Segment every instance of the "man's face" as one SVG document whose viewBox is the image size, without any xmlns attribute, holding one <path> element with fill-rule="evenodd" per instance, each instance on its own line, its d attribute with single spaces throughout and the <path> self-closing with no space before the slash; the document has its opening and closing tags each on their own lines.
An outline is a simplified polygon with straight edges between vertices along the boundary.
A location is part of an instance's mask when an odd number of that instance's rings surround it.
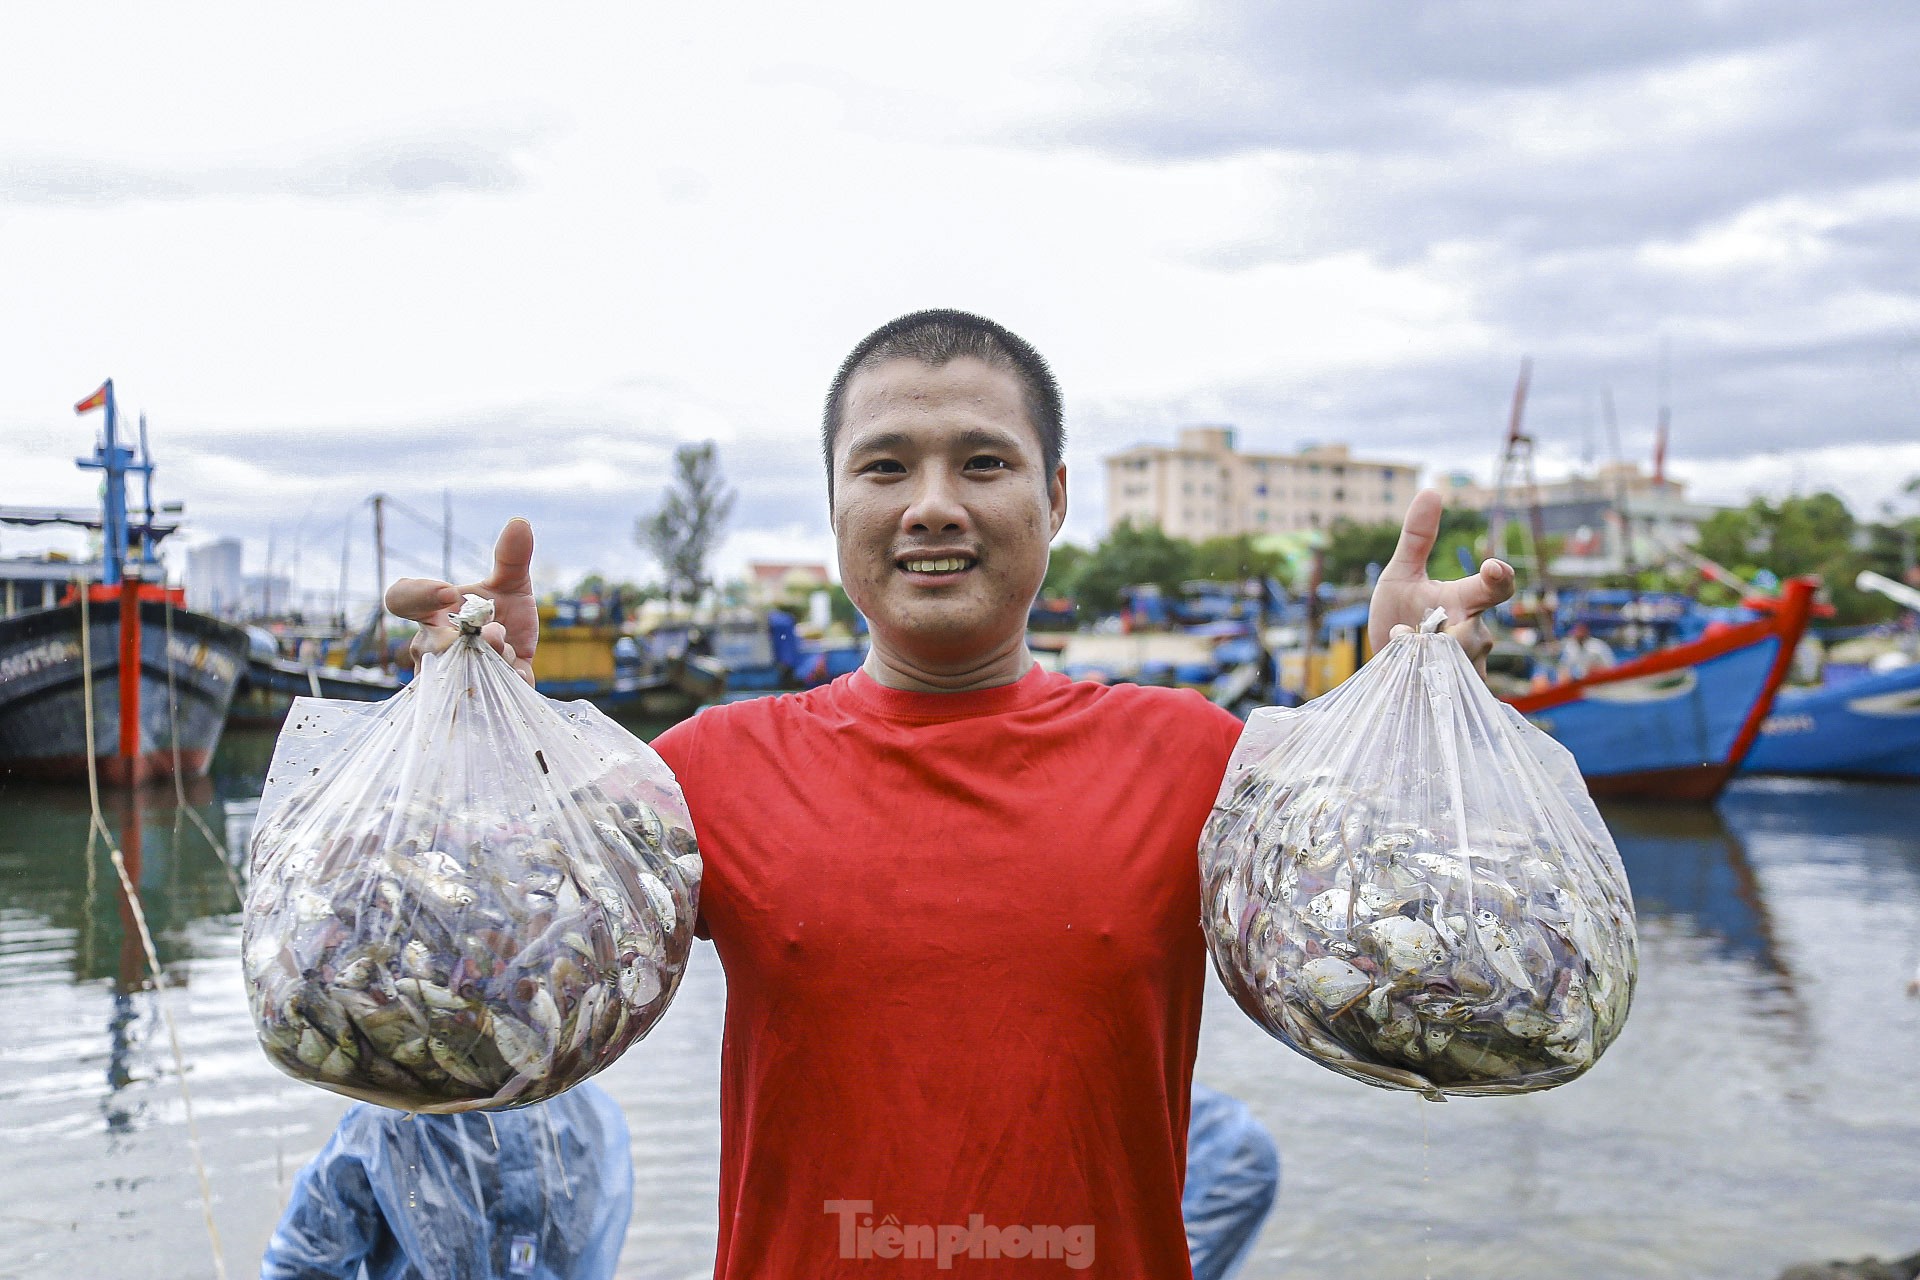
<svg viewBox="0 0 1920 1280">
<path fill-rule="evenodd" d="M 912 661 L 946 667 L 986 658 L 1024 634 L 1028 610 L 1046 574 L 1049 544 L 1066 513 L 1065 466 L 1047 476 L 1037 432 L 1028 418 L 1018 379 L 980 360 L 965 356 L 935 368 L 909 358 L 888 361 L 857 373 L 848 385 L 834 449 L 833 521 L 843 586 L 872 626 L 877 641 Z"/>
</svg>

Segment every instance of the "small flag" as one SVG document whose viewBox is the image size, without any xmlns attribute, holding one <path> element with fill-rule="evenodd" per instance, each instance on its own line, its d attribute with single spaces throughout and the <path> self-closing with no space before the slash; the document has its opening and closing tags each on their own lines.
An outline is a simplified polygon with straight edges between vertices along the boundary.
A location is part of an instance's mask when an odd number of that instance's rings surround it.
<svg viewBox="0 0 1920 1280">
<path fill-rule="evenodd" d="M 92 410 L 103 408 L 106 404 L 108 387 L 104 382 L 101 387 L 89 396 L 75 405 L 75 414 L 83 414 Z"/>
</svg>

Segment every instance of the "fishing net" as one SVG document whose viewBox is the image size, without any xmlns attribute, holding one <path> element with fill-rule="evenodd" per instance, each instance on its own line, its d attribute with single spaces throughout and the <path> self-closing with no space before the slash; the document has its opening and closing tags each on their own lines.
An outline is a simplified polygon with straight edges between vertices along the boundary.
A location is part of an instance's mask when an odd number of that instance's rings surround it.
<svg viewBox="0 0 1920 1280">
<path fill-rule="evenodd" d="M 684 799 L 669 769 L 652 750 L 586 702 L 559 704 L 536 693 L 478 636 L 491 602 L 472 595 L 455 619 L 463 634 L 444 654 L 424 655 L 412 683 L 383 704 L 298 698 L 278 739 L 251 842 L 241 956 L 256 1030 L 271 1061 L 300 1080 L 382 1105 L 427 1113 L 523 1105 L 557 1094 L 605 1067 L 648 1031 L 670 1003 L 691 949 L 701 865 Z"/>
<path fill-rule="evenodd" d="M 1255 711 L 1234 753 L 1200 847 L 1205 931 L 1216 970 L 1243 1010 L 1278 1039 L 1320 1064 L 1378 1086 L 1419 1091 L 1429 1096 L 1518 1093 L 1562 1084 L 1587 1070 L 1619 1033 L 1635 981 L 1637 944 L 1630 892 L 1616 848 L 1567 751 L 1491 695 L 1435 610 L 1417 632 L 1396 638 L 1346 684 L 1299 709 Z"/>
</svg>

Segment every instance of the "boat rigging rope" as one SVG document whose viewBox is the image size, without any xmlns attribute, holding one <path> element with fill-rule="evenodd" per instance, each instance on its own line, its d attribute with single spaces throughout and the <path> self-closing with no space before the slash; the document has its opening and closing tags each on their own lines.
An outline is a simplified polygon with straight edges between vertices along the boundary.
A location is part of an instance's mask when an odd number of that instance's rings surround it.
<svg viewBox="0 0 1920 1280">
<path fill-rule="evenodd" d="M 244 907 L 245 894 L 236 874 L 230 852 L 193 807 L 189 805 L 185 796 L 178 735 L 177 710 L 178 704 L 173 663 L 173 620 L 172 597 L 168 593 L 164 598 L 167 647 L 168 706 L 177 812 L 184 811 L 193 819 L 216 854 L 237 901 Z M 274 1098 L 275 1106 L 274 1130 L 276 1165 L 276 1190 L 285 1190 L 286 1168 L 280 1089 L 283 1078 L 275 1072 Z M 311 667 L 308 676 L 313 679 Z"/>
<path fill-rule="evenodd" d="M 177 713 L 178 704 L 173 659 L 173 612 L 171 594 L 164 597 L 166 641 L 169 721 L 172 747 L 173 780 L 177 801 L 177 812 L 184 812 L 195 823 L 217 855 L 236 900 L 244 906 L 245 895 L 233 867 L 230 852 L 185 797 L 178 732 Z"/>
<path fill-rule="evenodd" d="M 210 1184 L 202 1154 L 178 1031 L 165 996 L 165 981 L 138 892 L 127 871 L 124 858 L 105 822 L 100 803 L 95 738 L 93 691 L 93 655 L 90 643 L 90 598 L 83 589 L 79 601 L 86 761 L 91 813 L 90 843 L 93 832 L 97 832 L 107 848 L 135 922 L 154 982 L 154 995 L 168 1033 L 185 1112 L 189 1145 L 200 1187 L 204 1219 L 210 1241 L 215 1274 L 218 1280 L 226 1280 L 223 1250 L 213 1214 Z M 130 677 L 123 669 L 119 674 L 122 680 Z M 130 676 L 140 679 L 138 668 Z"/>
</svg>

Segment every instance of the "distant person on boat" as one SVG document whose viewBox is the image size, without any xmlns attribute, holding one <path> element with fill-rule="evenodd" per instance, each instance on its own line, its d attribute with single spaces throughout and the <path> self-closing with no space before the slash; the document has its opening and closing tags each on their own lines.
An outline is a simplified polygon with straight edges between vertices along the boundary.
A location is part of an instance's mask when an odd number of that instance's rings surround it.
<svg viewBox="0 0 1920 1280">
<path fill-rule="evenodd" d="M 1280 1173 L 1279 1152 L 1271 1136 L 1241 1101 L 1197 1082 L 1193 1086 L 1186 1175 L 1182 1209 L 1195 1280 L 1229 1280 L 1243 1268 L 1278 1194 Z"/>
<path fill-rule="evenodd" d="M 300 1173 L 261 1263 L 260 1280 L 504 1280 L 611 1280 L 631 1213 L 633 1173 L 628 1130 L 620 1108 L 600 1087 L 588 1081 L 548 1101 L 519 1109 L 482 1113 L 416 1114 L 360 1103 L 349 1109 L 320 1153 Z"/>
<path fill-rule="evenodd" d="M 710 707 L 654 741 L 684 789 L 705 861 L 697 931 L 712 939 L 726 973 L 717 1280 L 834 1280 L 881 1275 L 872 1260 L 904 1256 L 984 1275 L 1038 1274 L 1060 1265 L 1094 1275 L 1179 1280 L 1191 1269 L 1180 1196 L 1206 967 L 1195 850 L 1243 724 L 1196 692 L 1074 681 L 1036 665 L 1025 628 L 1068 508 L 1061 394 L 1043 358 L 1021 338 L 977 315 L 929 310 L 890 321 L 857 344 L 831 382 L 821 423 L 828 506 L 844 589 L 870 625 L 871 644 L 861 669 L 807 692 Z M 1437 583 L 1426 575 L 1443 503 L 1428 490 L 1416 496 L 1369 604 L 1374 647 L 1441 607 L 1468 654 L 1481 661 L 1492 645 L 1479 615 L 1512 595 L 1512 569 L 1492 559 L 1463 580 Z M 498 618 L 482 634 L 528 678 L 537 637 L 530 525 L 514 520 L 501 532 L 490 577 L 468 587 L 404 579 L 388 590 L 388 607 L 422 624 L 422 649 L 452 644 L 449 616 L 466 590 L 494 599 Z M 973 1263 L 973 1258 L 1050 1259 L 1048 1266 Z"/>
<path fill-rule="evenodd" d="M 1576 621 L 1561 644 L 1558 666 L 1559 678 L 1563 680 L 1580 679 L 1615 665 L 1616 657 L 1611 647 L 1598 637 L 1593 635 L 1585 621 Z"/>
</svg>

